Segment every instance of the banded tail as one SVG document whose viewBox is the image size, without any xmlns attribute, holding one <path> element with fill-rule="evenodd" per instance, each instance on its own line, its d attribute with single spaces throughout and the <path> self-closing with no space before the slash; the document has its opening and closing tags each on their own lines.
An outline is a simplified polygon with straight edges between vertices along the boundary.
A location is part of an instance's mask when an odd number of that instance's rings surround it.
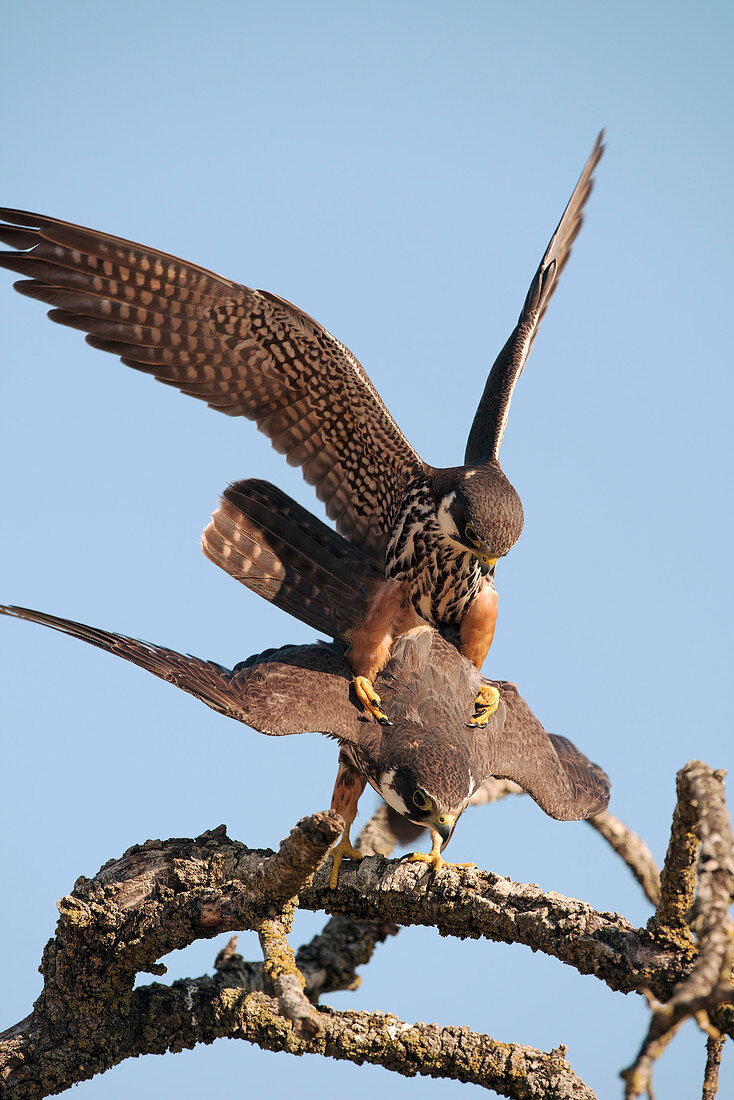
<svg viewBox="0 0 734 1100">
<path fill-rule="evenodd" d="M 272 484 L 258 479 L 247 479 L 235 483 L 225 490 L 221 501 L 202 537 L 202 550 L 209 559 L 248 588 L 308 625 L 332 638 L 348 641 L 365 616 L 370 585 L 382 579 L 365 552 L 341 536 Z"/>
</svg>

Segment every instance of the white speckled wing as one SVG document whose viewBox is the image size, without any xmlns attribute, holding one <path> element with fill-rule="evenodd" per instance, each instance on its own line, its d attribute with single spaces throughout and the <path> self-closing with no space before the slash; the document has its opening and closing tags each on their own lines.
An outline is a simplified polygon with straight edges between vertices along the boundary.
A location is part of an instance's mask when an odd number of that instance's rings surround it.
<svg viewBox="0 0 734 1100">
<path fill-rule="evenodd" d="M 393 515 L 407 483 L 423 465 L 389 413 L 361 365 L 350 351 L 306 313 L 274 294 L 251 289 L 175 257 L 126 240 L 36 214 L 0 208 L 0 240 L 17 250 L 0 253 L 0 264 L 26 277 L 15 285 L 19 292 L 51 304 L 50 319 L 86 332 L 89 344 L 120 356 L 126 365 L 150 374 L 225 413 L 252 418 L 291 465 L 299 465 L 341 533 L 368 552 L 380 567 Z"/>
</svg>

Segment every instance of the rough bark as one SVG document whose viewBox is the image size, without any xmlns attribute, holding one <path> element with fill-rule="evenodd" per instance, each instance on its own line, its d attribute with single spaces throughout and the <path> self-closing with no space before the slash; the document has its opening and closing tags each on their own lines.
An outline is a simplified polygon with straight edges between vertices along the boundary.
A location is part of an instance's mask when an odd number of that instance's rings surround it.
<svg viewBox="0 0 734 1100">
<path fill-rule="evenodd" d="M 662 1005 L 645 990 L 652 1012 L 650 1027 L 635 1062 L 622 1073 L 626 1097 L 636 1097 L 651 1091 L 652 1066 L 685 1020 L 693 1017 L 712 1042 L 720 1041 L 734 1026 L 734 926 L 728 915 L 734 892 L 734 841 L 724 795 L 724 771 L 714 771 L 702 762 L 693 761 L 677 774 L 678 799 L 674 813 L 669 846 L 661 878 L 661 899 L 648 928 L 658 941 L 679 947 L 680 956 L 690 956 L 690 964 Z M 705 1080 L 713 1081 L 712 1049 L 709 1045 Z"/>
</svg>

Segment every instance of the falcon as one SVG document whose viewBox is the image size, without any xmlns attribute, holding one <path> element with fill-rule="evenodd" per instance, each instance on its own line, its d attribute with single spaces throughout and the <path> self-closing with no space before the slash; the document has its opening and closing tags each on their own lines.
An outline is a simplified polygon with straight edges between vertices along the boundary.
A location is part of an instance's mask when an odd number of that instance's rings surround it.
<svg viewBox="0 0 734 1100">
<path fill-rule="evenodd" d="M 581 226 L 595 168 L 604 150 L 601 132 L 534 277 L 516 325 L 492 367 L 469 434 L 462 467 L 436 468 L 424 461 L 406 439 L 354 355 L 304 311 L 270 292 L 252 289 L 155 249 L 45 216 L 12 209 L 0 209 L 0 240 L 14 250 L 0 253 L 0 264 L 24 276 L 15 289 L 52 306 L 50 319 L 87 332 L 87 342 L 230 415 L 252 418 L 290 464 L 300 466 L 341 534 L 363 551 L 383 578 L 372 590 L 363 622 L 353 634 L 347 655 L 360 703 L 377 721 L 388 722 L 373 681 L 387 660 L 395 636 L 422 623 L 456 627 L 461 652 L 480 669 L 492 643 L 497 613 L 494 567 L 518 540 L 524 523 L 521 500 L 499 466 L 499 453 L 512 396 L 544 313 Z M 486 723 L 500 696 L 487 684 L 475 699 L 474 723 Z"/>
<path fill-rule="evenodd" d="M 477 669 L 428 625 L 400 637 L 377 681 L 392 728 L 365 720 L 362 710 L 345 689 L 352 674 L 340 643 L 287 646 L 249 658 L 232 668 L 27 608 L 0 605 L 0 613 L 51 627 L 132 662 L 194 696 L 213 709 L 270 736 L 319 731 L 335 739 L 340 745 L 338 770 L 331 806 L 345 819 L 346 829 L 334 852 L 330 884 L 336 889 L 342 858 L 362 859 L 350 842 L 350 830 L 363 789 L 369 783 L 389 805 L 412 824 L 428 827 L 432 835 L 431 853 L 414 853 L 414 858 L 428 862 L 435 874 L 445 865 L 441 854 L 473 792 L 490 776 L 513 778 L 549 816 L 562 820 L 584 819 L 607 808 L 610 784 L 604 772 L 563 737 L 547 734 L 512 683 L 495 682 L 501 702 L 480 732 L 467 728 L 464 714 L 483 679 Z"/>
</svg>

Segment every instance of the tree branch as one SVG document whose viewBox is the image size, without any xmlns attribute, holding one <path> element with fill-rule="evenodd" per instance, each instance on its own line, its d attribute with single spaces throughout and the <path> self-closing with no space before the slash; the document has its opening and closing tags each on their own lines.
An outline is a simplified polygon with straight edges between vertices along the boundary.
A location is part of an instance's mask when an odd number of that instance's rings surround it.
<svg viewBox="0 0 734 1100">
<path fill-rule="evenodd" d="M 607 810 L 592 817 L 586 819 L 586 823 L 600 833 L 616 853 L 626 864 L 652 904 L 657 906 L 660 900 L 660 872 L 647 844 L 621 821 Z M 482 783 L 470 800 L 470 805 L 477 806 L 495 802 L 511 795 L 524 795 L 525 793 L 519 785 L 511 780 L 491 778 Z"/>
<path fill-rule="evenodd" d="M 355 864 L 343 864 L 337 889 L 330 892 L 327 874 L 321 869 L 300 896 L 300 907 L 405 925 L 435 926 L 441 934 L 464 938 L 482 938 L 509 943 L 521 943 L 555 957 L 586 974 L 594 974 L 613 989 L 628 992 L 647 984 L 667 995 L 685 971 L 675 951 L 659 947 L 644 929 L 636 929 L 620 915 L 599 913 L 585 903 L 532 885 L 517 884 L 495 873 L 471 869 L 444 868 L 434 880 L 430 872 L 417 863 L 388 861 L 378 856 Z"/>
<path fill-rule="evenodd" d="M 722 1037 L 717 1039 L 709 1037 L 707 1041 L 707 1059 L 704 1077 L 702 1096 L 702 1100 L 714 1100 L 718 1091 L 719 1073 L 725 1039 Z"/>
<path fill-rule="evenodd" d="M 658 1004 L 648 995 L 653 1013 L 649 1029 L 635 1062 L 622 1073 L 626 1085 L 625 1096 L 636 1097 L 650 1089 L 654 1063 L 683 1021 L 692 1016 L 713 1041 L 721 1038 L 721 1032 L 711 1021 L 712 1016 L 723 1030 L 731 1028 L 734 1006 L 734 983 L 731 976 L 734 959 L 734 928 L 728 914 L 734 890 L 734 840 L 724 797 L 724 772 L 713 770 L 701 762 L 691 761 L 677 775 L 678 796 L 665 866 L 661 878 L 661 902 L 649 926 L 656 937 L 678 943 L 685 953 L 693 939 L 689 923 L 698 936 L 698 949 L 692 966 L 676 985 L 666 1004 Z"/>
<path fill-rule="evenodd" d="M 277 854 L 251 851 L 226 837 L 223 826 L 194 840 L 151 841 L 106 864 L 93 880 L 79 879 L 72 894 L 61 900 L 57 934 L 44 951 L 44 990 L 31 1016 L 0 1036 L 0 1077 L 7 1100 L 31 1100 L 62 1090 L 135 1054 L 180 1049 L 224 1035 L 243 1038 L 270 1049 L 320 1053 L 361 1063 L 364 1059 L 408 1075 L 449 1076 L 493 1088 L 506 1096 L 593 1098 L 593 1094 L 573 1073 L 559 1051 L 547 1054 L 514 1044 L 503 1044 L 464 1028 L 410 1025 L 384 1014 L 316 1012 L 303 994 L 304 987 L 314 994 L 352 977 L 356 966 L 388 932 L 374 922 L 352 922 L 338 916 L 295 960 L 285 937 L 293 907 L 292 895 L 321 861 L 343 827 L 338 814 L 322 813 L 298 823 Z M 215 976 L 132 989 L 137 970 L 161 971 L 154 959 L 197 938 L 212 936 L 231 926 L 258 928 L 265 955 L 265 964 L 246 964 L 235 954 L 232 940 L 218 956 Z M 369 824 L 368 836 L 390 847 L 389 825 L 384 815 Z M 275 998 L 267 996 L 263 988 L 274 988 Z M 342 957 L 334 966 L 337 944 Z"/>
<path fill-rule="evenodd" d="M 542 1100 L 595 1100 L 595 1095 L 572 1071 L 560 1050 L 548 1054 L 515 1044 L 504 1044 L 464 1027 L 440 1027 L 434 1024 L 407 1024 L 392 1015 L 380 1013 L 338 1012 L 323 1008 L 319 1014 L 320 1032 L 309 1039 L 298 1038 L 288 1021 L 278 1014 L 275 1001 L 261 994 L 247 994 L 241 990 L 190 989 L 186 983 L 176 982 L 170 987 L 155 984 L 138 991 L 140 1028 L 138 1046 L 131 1054 L 158 1053 L 190 1047 L 225 1036 L 244 1039 L 268 1050 L 319 1054 L 356 1063 L 369 1062 L 408 1076 L 446 1077 L 480 1085 L 506 1096 Z"/>
<path fill-rule="evenodd" d="M 277 906 L 285 905 L 327 854 L 344 826 L 339 814 L 325 812 L 303 820 L 291 832 L 277 854 L 252 852 L 226 837 L 224 826 L 193 840 L 150 841 L 128 850 L 121 859 L 108 862 L 92 880 L 79 878 L 71 895 L 61 898 L 56 937 L 46 945 L 41 966 L 45 986 L 29 1018 L 0 1036 L 0 1081 L 7 1095 L 31 1099 L 48 1095 L 105 1070 L 127 1056 L 137 1027 L 134 981 L 138 972 L 161 972 L 156 960 L 170 951 L 231 928 L 257 928 Z"/>
</svg>

